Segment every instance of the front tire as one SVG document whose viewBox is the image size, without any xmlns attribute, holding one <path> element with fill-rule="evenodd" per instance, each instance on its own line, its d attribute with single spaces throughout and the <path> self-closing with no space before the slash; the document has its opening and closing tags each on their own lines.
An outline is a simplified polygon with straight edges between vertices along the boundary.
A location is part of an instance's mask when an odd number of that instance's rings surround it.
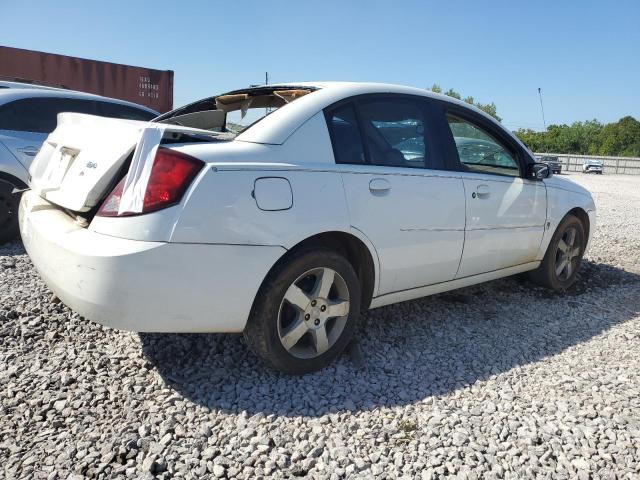
<svg viewBox="0 0 640 480">
<path fill-rule="evenodd" d="M 20 199 L 20 195 L 15 195 L 12 193 L 14 189 L 14 185 L 4 180 L 0 180 L 0 245 L 10 241 L 17 237 L 19 232 L 18 219 L 18 208 Z"/>
<path fill-rule="evenodd" d="M 539 267 L 530 273 L 530 278 L 537 284 L 559 292 L 565 291 L 575 283 L 577 273 L 580 267 L 586 244 L 585 227 L 576 216 L 569 214 L 562 220 L 553 236 L 543 259 Z"/>
<path fill-rule="evenodd" d="M 323 249 L 299 251 L 275 266 L 263 283 L 254 303 L 244 334 L 249 347 L 271 367 L 284 373 L 303 374 L 319 370 L 330 364 L 344 349 L 353 337 L 360 312 L 361 289 L 357 276 L 351 264 L 342 256 L 331 250 Z"/>
</svg>

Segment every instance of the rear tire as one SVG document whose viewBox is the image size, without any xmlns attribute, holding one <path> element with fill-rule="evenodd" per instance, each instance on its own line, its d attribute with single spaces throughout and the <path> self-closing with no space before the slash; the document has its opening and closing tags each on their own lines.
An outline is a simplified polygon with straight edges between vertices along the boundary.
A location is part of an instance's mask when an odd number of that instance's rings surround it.
<svg viewBox="0 0 640 480">
<path fill-rule="evenodd" d="M 550 242 L 544 257 L 539 267 L 530 273 L 531 280 L 540 285 L 559 292 L 565 291 L 572 286 L 576 279 L 577 273 L 580 267 L 586 244 L 586 238 L 584 226 L 576 216 L 569 214 L 561 221 Z"/>
<path fill-rule="evenodd" d="M 319 370 L 330 364 L 344 349 L 353 337 L 360 312 L 361 288 L 353 266 L 342 256 L 329 249 L 301 250 L 275 266 L 264 282 L 254 302 L 244 335 L 250 349 L 272 368 L 288 374 L 303 374 Z"/>
<path fill-rule="evenodd" d="M 20 200 L 20 194 L 13 194 L 14 185 L 4 180 L 0 180 L 0 245 L 13 240 L 19 235 L 18 216 L 18 208 Z"/>
</svg>

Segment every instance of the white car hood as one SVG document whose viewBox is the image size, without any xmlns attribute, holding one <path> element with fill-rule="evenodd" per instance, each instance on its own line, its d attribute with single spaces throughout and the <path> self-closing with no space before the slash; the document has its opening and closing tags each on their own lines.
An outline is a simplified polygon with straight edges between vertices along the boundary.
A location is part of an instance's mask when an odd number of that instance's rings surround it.
<svg viewBox="0 0 640 480">
<path fill-rule="evenodd" d="M 555 188 L 579 194 L 585 195 L 591 198 L 591 195 L 589 191 L 580 185 L 566 178 L 562 178 L 558 176 L 554 175 L 544 180 L 545 185 L 549 188 Z"/>
</svg>

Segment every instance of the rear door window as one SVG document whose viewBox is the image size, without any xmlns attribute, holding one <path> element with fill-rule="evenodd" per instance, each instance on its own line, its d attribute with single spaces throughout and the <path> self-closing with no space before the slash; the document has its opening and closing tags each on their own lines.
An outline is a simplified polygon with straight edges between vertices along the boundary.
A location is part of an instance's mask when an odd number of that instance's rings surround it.
<svg viewBox="0 0 640 480">
<path fill-rule="evenodd" d="M 422 168 L 428 167 L 424 104 L 420 101 L 403 98 L 375 98 L 358 102 L 360 127 L 365 143 L 369 158 L 369 162 L 374 165 L 399 167 Z"/>
<path fill-rule="evenodd" d="M 63 112 L 73 112 L 90 114 L 95 115 L 96 111 L 95 102 L 87 100 L 60 98 L 28 98 L 8 103 L 0 108 L 0 129 L 5 130 L 23 131 L 41 133 L 49 133 L 53 131 L 57 124 L 57 114 Z"/>
</svg>

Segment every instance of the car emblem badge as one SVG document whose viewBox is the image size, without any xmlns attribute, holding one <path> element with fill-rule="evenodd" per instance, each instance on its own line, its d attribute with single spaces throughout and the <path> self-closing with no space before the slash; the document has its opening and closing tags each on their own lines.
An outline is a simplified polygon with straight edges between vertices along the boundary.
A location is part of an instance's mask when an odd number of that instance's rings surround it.
<svg viewBox="0 0 640 480">
<path fill-rule="evenodd" d="M 97 163 L 89 162 L 86 165 L 87 169 L 88 168 L 96 169 L 97 167 Z"/>
</svg>

